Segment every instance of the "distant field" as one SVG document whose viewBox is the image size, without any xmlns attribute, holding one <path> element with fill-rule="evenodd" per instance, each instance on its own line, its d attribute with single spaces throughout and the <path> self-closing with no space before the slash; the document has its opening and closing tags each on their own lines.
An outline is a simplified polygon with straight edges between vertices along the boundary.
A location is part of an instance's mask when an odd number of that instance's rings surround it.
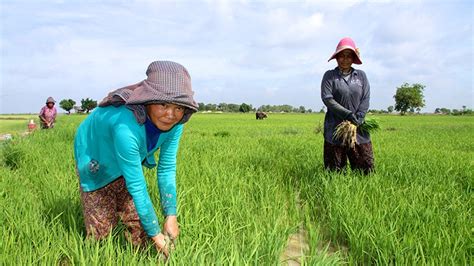
<svg viewBox="0 0 474 266">
<path fill-rule="evenodd" d="M 35 123 L 37 124 L 39 123 L 39 119 L 37 114 L 24 114 L 20 115 L 0 115 L 0 135 L 7 134 L 7 133 L 12 134 L 21 132 L 27 130 L 27 126 L 30 119 L 34 119 Z"/>
<path fill-rule="evenodd" d="M 377 116 L 383 129 L 373 136 L 376 173 L 370 176 L 362 176 L 357 173 L 334 174 L 324 171 L 322 160 L 323 134 L 318 132 L 324 116 L 317 114 L 270 114 L 268 120 L 256 121 L 253 114 L 197 114 L 186 124 L 178 155 L 177 183 L 181 233 L 177 246 L 170 260 L 170 265 L 278 265 L 288 237 L 301 226 L 309 232 L 309 250 L 302 259 L 306 265 L 338 265 L 342 263 L 365 265 L 377 264 L 420 265 L 473 265 L 473 246 L 474 218 L 472 212 L 474 204 L 474 116 Z M 107 241 L 95 242 L 86 240 L 73 159 L 73 139 L 78 123 L 87 116 L 60 116 L 55 129 L 39 130 L 24 138 L 17 138 L 3 146 L 0 167 L 0 242 L 1 264 L 12 265 L 44 264 L 49 265 L 86 265 L 103 264 L 120 265 L 155 264 L 158 256 L 153 249 L 135 250 L 125 240 L 119 227 Z M 146 176 L 155 206 L 159 206 L 155 173 L 146 169 Z"/>
</svg>

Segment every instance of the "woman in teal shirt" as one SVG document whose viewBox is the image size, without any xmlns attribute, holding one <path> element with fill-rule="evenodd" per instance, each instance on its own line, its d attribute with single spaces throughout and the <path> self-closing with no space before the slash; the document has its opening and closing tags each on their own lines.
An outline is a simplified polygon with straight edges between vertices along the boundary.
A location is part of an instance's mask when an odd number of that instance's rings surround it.
<svg viewBox="0 0 474 266">
<path fill-rule="evenodd" d="M 193 98 L 190 75 L 184 67 L 174 62 L 166 61 L 156 61 L 150 64 L 146 72 L 148 78 L 136 84 L 113 91 L 100 103 L 99 107 L 84 120 L 77 130 L 74 145 L 74 150 L 77 170 L 80 178 L 80 190 L 87 235 L 98 240 L 107 236 L 120 218 L 127 227 L 126 237 L 136 245 L 143 244 L 149 236 L 159 251 L 168 256 L 166 236 L 173 240 L 179 235 L 179 229 L 177 221 L 176 182 L 176 156 L 179 142 L 183 129 L 183 125 L 197 109 L 197 105 Z M 157 182 L 159 187 L 161 207 L 166 218 L 161 232 L 157 217 L 148 193 L 142 165 L 152 169 L 157 165 L 154 159 L 154 153 L 160 149 L 157 171 Z"/>
</svg>

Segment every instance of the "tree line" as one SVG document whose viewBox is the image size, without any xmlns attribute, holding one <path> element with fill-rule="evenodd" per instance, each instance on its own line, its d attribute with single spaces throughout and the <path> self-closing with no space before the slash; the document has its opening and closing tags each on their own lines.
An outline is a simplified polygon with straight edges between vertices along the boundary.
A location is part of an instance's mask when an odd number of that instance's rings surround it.
<svg viewBox="0 0 474 266">
<path fill-rule="evenodd" d="M 262 105 L 257 108 L 253 107 L 252 104 L 242 103 L 243 104 L 227 103 L 221 103 L 217 104 L 200 102 L 198 105 L 198 111 L 225 112 L 231 112 L 236 113 L 241 112 L 243 113 L 260 111 L 265 112 L 281 112 L 292 113 L 290 112 L 299 113 L 311 113 L 314 111 L 311 109 L 306 109 L 306 107 L 302 106 L 297 107 L 297 108 L 287 104 L 283 105 Z"/>
<path fill-rule="evenodd" d="M 395 100 L 395 106 L 390 106 L 385 110 L 370 109 L 369 112 L 374 113 L 392 113 L 394 110 L 400 112 L 401 116 L 407 113 L 421 112 L 421 108 L 425 106 L 425 102 L 423 93 L 425 86 L 419 83 L 411 84 L 405 83 L 398 87 L 393 97 Z M 260 111 L 265 112 L 271 112 L 278 113 L 282 112 L 287 113 L 313 113 L 313 109 L 307 109 L 303 106 L 295 107 L 287 104 L 279 105 L 262 105 L 257 108 L 253 107 L 252 104 L 243 103 L 239 104 L 231 103 L 221 103 L 217 104 L 200 102 L 198 105 L 198 111 L 222 112 L 237 113 L 239 112 L 244 113 Z M 87 98 L 81 100 L 81 105 L 77 107 L 75 101 L 71 99 L 64 99 L 60 101 L 60 107 L 69 113 L 73 109 L 78 113 L 88 113 L 92 110 L 97 107 L 97 101 Z M 472 115 L 473 111 L 465 106 L 460 109 L 435 108 L 434 112 L 435 114 L 458 115 Z M 324 113 L 326 107 L 322 107 L 319 112 Z"/>
<path fill-rule="evenodd" d="M 462 109 L 451 109 L 453 110 L 446 108 L 436 108 L 434 112 L 436 114 L 455 115 L 473 115 L 474 113 L 474 111 L 471 109 L 467 108 L 467 106 L 462 106 Z"/>
<path fill-rule="evenodd" d="M 88 113 L 92 110 L 97 107 L 97 101 L 94 100 L 89 98 L 81 99 L 81 104 L 80 106 L 76 106 L 76 102 L 74 100 L 70 99 L 64 99 L 60 101 L 59 106 L 63 109 L 69 114 L 72 109 L 73 109 L 78 113 Z"/>
<path fill-rule="evenodd" d="M 225 112 L 237 113 L 239 112 L 244 113 L 260 111 L 267 112 L 286 112 L 305 113 L 309 113 L 313 112 L 312 109 L 306 109 L 303 105 L 296 108 L 290 105 L 263 105 L 257 108 L 253 108 L 252 104 L 242 103 L 243 104 L 226 103 L 214 104 L 210 103 L 206 104 L 201 102 L 202 103 L 198 103 L 198 111 Z M 87 98 L 85 99 L 81 99 L 81 105 L 76 105 L 75 101 L 71 99 L 65 99 L 61 100 L 59 104 L 61 108 L 65 110 L 69 114 L 74 109 L 78 113 L 88 113 L 92 110 L 97 107 L 97 101 Z M 321 109 L 322 113 L 325 109 Z"/>
</svg>

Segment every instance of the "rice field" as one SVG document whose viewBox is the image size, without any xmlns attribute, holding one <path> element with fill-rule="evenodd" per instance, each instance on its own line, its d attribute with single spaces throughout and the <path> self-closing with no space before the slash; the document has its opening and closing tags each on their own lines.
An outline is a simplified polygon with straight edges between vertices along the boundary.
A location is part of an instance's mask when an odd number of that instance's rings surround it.
<svg viewBox="0 0 474 266">
<path fill-rule="evenodd" d="M 256 121 L 254 114 L 196 114 L 186 126 L 180 146 L 177 171 L 180 235 L 176 248 L 168 262 L 172 265 L 284 265 L 280 258 L 290 235 L 304 227 L 308 235 L 309 250 L 298 260 L 306 265 L 372 264 L 429 265 L 473 265 L 473 236 L 474 116 L 376 116 L 382 128 L 372 136 L 377 171 L 369 177 L 348 171 L 342 174 L 324 172 L 322 156 L 323 139 L 320 131 L 323 118 L 322 114 L 270 114 L 268 119 Z M 17 137 L 1 145 L 0 179 L 1 265 L 45 264 L 50 265 L 137 265 L 155 265 L 160 261 L 153 247 L 136 249 L 125 240 L 120 225 L 107 240 L 96 241 L 86 240 L 73 159 L 73 139 L 76 127 L 85 116 L 60 116 L 54 129 L 36 131 L 25 137 Z M 145 170 L 155 207 L 159 206 L 154 171 Z"/>
<path fill-rule="evenodd" d="M 39 126 L 39 119 L 37 114 L 23 114 L 19 115 L 0 115 L 0 135 L 9 134 L 16 134 L 24 131 L 27 130 L 27 126 L 30 120 L 33 119 L 35 123 Z"/>
</svg>

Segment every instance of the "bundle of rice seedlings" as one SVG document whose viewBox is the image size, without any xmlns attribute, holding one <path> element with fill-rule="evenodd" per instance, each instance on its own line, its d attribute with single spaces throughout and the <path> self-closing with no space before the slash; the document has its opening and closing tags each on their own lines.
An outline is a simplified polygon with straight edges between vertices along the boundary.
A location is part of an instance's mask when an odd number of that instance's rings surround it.
<svg viewBox="0 0 474 266">
<path fill-rule="evenodd" d="M 357 129 L 358 127 L 349 121 L 343 121 L 337 126 L 333 136 L 334 138 L 342 141 L 342 145 L 350 148 L 354 148 L 357 141 Z M 369 119 L 365 119 L 365 122 L 359 126 L 360 131 L 366 133 L 371 133 L 376 131 L 380 129 L 380 125 L 379 125 L 378 121 L 372 118 L 367 118 Z"/>
<path fill-rule="evenodd" d="M 349 121 L 343 121 L 337 126 L 333 136 L 335 140 L 336 139 L 341 140 L 343 146 L 347 146 L 354 149 L 356 142 L 357 126 L 352 123 Z"/>
<path fill-rule="evenodd" d="M 380 129 L 380 126 L 377 120 L 373 118 L 366 118 L 363 124 L 359 126 L 360 131 L 364 133 L 371 133 L 376 131 Z"/>
</svg>

